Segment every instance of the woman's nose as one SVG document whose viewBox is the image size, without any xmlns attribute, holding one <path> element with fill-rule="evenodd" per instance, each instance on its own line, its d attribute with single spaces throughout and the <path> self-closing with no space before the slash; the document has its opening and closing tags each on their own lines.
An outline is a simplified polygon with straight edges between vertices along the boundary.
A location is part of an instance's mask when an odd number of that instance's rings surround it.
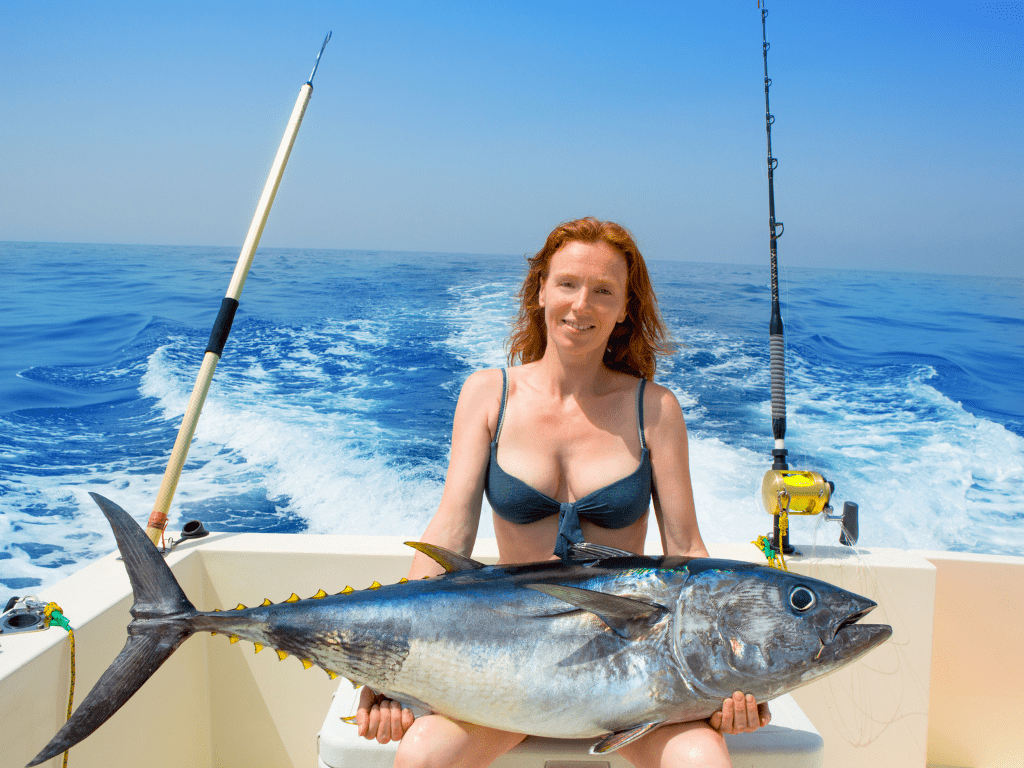
<svg viewBox="0 0 1024 768">
<path fill-rule="evenodd" d="M 588 291 L 584 288 L 579 289 L 573 298 L 572 305 L 574 309 L 583 309 L 586 307 L 588 298 Z"/>
</svg>

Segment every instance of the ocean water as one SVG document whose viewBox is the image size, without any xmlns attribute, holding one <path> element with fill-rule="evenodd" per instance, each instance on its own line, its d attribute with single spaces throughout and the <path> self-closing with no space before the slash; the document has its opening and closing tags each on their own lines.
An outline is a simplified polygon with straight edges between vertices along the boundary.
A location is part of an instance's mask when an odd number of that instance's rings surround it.
<svg viewBox="0 0 1024 768">
<path fill-rule="evenodd" d="M 266 248 L 257 255 L 175 497 L 169 532 L 198 517 L 212 530 L 375 533 L 418 537 L 441 497 L 454 406 L 462 382 L 474 369 L 503 365 L 504 340 L 524 262 L 522 257 Z M 836 484 L 835 500 L 859 502 L 864 545 L 1024 555 L 1024 376 L 1024 280 L 829 270 L 785 270 L 780 275 L 787 345 L 788 448 L 792 467 L 818 470 Z M 34 593 L 114 548 L 113 537 L 87 492 L 106 495 L 146 522 L 238 251 L 226 248 L 0 243 L 0 599 Z M 691 467 L 701 531 L 707 541 L 747 542 L 770 529 L 771 519 L 757 506 L 756 489 L 770 462 L 771 441 L 767 341 L 768 267 L 653 261 L 649 264 L 667 323 L 680 349 L 660 365 L 656 379 L 675 391 L 684 407 L 691 438 Z M 793 542 L 834 542 L 839 528 L 794 519 Z M 493 534 L 485 513 L 480 535 Z"/>
</svg>

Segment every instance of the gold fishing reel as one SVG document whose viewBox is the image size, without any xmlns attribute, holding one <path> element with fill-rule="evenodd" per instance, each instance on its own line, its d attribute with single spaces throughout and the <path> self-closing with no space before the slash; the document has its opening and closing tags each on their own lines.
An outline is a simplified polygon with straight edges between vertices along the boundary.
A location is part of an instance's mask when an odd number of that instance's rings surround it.
<svg viewBox="0 0 1024 768">
<path fill-rule="evenodd" d="M 763 509 L 775 518 L 775 530 L 771 537 L 762 537 L 755 543 L 772 563 L 780 563 L 780 567 L 786 568 L 782 555 L 800 554 L 789 543 L 789 515 L 811 515 L 824 514 L 827 520 L 840 521 L 842 528 L 839 541 L 842 545 L 851 546 L 856 544 L 859 535 L 858 506 L 855 502 L 844 502 L 842 514 L 834 514 L 830 502 L 835 486 L 816 471 L 772 469 L 766 472 L 762 480 L 760 496 Z"/>
<path fill-rule="evenodd" d="M 830 509 L 829 503 L 834 486 L 818 472 L 794 470 L 773 470 L 766 472 L 761 484 L 761 498 L 764 509 L 773 516 L 783 514 L 814 515 Z"/>
</svg>

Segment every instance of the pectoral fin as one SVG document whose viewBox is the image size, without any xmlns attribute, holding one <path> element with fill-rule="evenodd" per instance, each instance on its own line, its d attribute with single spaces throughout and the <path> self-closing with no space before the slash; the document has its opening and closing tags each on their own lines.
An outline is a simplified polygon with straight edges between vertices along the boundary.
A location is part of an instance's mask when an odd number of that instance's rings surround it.
<svg viewBox="0 0 1024 768">
<path fill-rule="evenodd" d="M 446 572 L 453 572 L 479 569 L 487 566 L 484 564 L 442 547 L 421 542 L 405 542 L 405 544 L 419 551 L 433 559 L 445 568 Z"/>
<path fill-rule="evenodd" d="M 667 610 L 664 606 L 631 598 L 564 585 L 535 583 L 522 585 L 528 588 L 544 593 L 596 615 L 614 632 L 621 637 L 628 639 L 635 636 L 638 622 L 646 626 L 660 618 Z"/>
<path fill-rule="evenodd" d="M 606 558 L 629 557 L 637 557 L 636 553 L 604 545 L 596 544 L 584 541 L 580 543 L 573 543 L 569 549 L 569 556 L 571 560 L 580 561 L 586 561 Z"/>
<path fill-rule="evenodd" d="M 605 754 L 616 750 L 640 738 L 661 725 L 661 721 L 646 723 L 630 729 L 610 734 L 602 739 L 591 747 L 590 754 Z"/>
</svg>

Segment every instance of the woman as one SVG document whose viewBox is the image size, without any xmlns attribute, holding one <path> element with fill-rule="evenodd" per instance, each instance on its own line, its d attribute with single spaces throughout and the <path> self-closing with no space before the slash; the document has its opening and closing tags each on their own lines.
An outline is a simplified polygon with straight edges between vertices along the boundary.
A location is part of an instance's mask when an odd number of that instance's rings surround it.
<svg viewBox="0 0 1024 768">
<path fill-rule="evenodd" d="M 441 503 L 421 540 L 470 555 L 476 538 L 483 493 L 492 506 L 500 563 L 530 562 L 567 556 L 569 544 L 585 540 L 643 554 L 652 497 L 665 555 L 708 556 L 697 526 L 688 468 L 686 427 L 678 401 L 669 390 L 652 382 L 657 354 L 665 354 L 664 331 L 643 259 L 629 232 L 616 224 L 586 217 L 557 227 L 533 259 L 520 292 L 520 311 L 511 335 L 509 359 L 516 367 L 475 372 L 464 383 L 454 417 L 451 457 Z M 486 766 L 520 742 L 524 735 L 458 722 L 434 713 L 414 720 L 412 712 L 363 688 L 357 718 L 360 735 L 380 741 L 401 740 L 395 766 Z M 636 766 L 730 766 L 722 733 L 753 731 L 770 720 L 768 709 L 737 691 L 709 721 L 664 726 L 619 751 Z M 412 580 L 443 572 L 433 560 L 417 552 L 408 578 Z"/>
</svg>

